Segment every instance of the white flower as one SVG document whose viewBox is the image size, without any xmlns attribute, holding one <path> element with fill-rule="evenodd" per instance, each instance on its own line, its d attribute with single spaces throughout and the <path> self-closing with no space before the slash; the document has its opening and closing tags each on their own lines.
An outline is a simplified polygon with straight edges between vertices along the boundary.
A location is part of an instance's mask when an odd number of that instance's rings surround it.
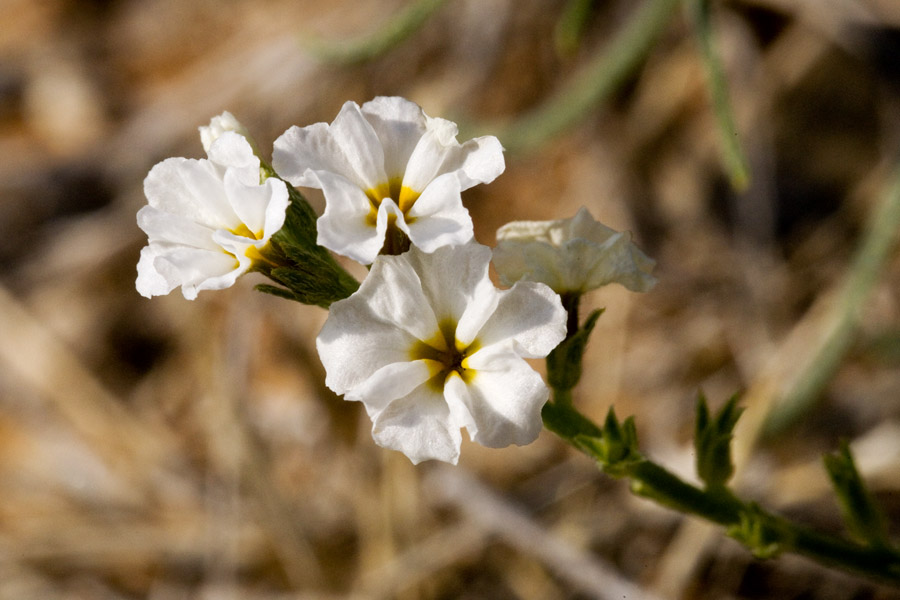
<svg viewBox="0 0 900 600">
<path fill-rule="evenodd" d="M 362 401 L 373 423 L 373 437 L 378 445 L 403 452 L 415 463 L 433 458 L 456 464 L 461 442 L 460 428 L 465 426 L 472 440 L 488 447 L 530 444 L 542 429 L 541 409 L 550 392 L 539 375 L 522 359 L 545 357 L 565 336 L 566 314 L 557 295 L 540 283 L 521 283 L 504 292 L 495 288 L 488 277 L 490 249 L 474 242 L 466 245 L 442 247 L 430 255 L 416 248 L 398 256 L 379 256 L 359 290 L 351 297 L 333 304 L 328 318 L 317 339 L 318 352 L 325 367 L 327 387 L 349 400 Z"/>
<path fill-rule="evenodd" d="M 632 291 L 647 291 L 655 285 L 656 279 L 651 273 L 655 263 L 633 244 L 629 232 L 617 232 L 594 220 L 586 208 L 582 207 L 574 218 L 551 221 L 530 221 L 512 222 L 500 228 L 497 233 L 498 244 L 494 251 L 494 264 L 502 283 L 509 286 L 520 280 L 543 282 L 559 293 L 582 293 L 613 282 L 619 283 Z"/>
<path fill-rule="evenodd" d="M 202 126 L 198 127 L 204 151 L 208 153 L 212 144 L 224 133 L 228 131 L 232 131 L 245 137 L 253 150 L 254 154 L 258 154 L 257 148 L 253 139 L 243 125 L 228 111 L 224 111 L 221 115 L 212 118 L 208 126 Z"/>
<path fill-rule="evenodd" d="M 384 244 L 389 225 L 400 228 L 419 249 L 431 252 L 444 245 L 465 243 L 472 238 L 472 221 L 461 201 L 461 192 L 479 183 L 489 183 L 505 169 L 501 145 L 494 136 L 479 137 L 460 145 L 456 140 L 457 126 L 448 120 L 428 117 L 417 104 L 398 97 L 378 97 L 360 107 L 354 102 L 346 102 L 332 124 L 318 123 L 304 128 L 292 127 L 274 143 L 273 166 L 281 176 L 295 185 L 322 189 L 327 207 L 317 223 L 319 244 L 365 264 L 372 263 Z"/>
<path fill-rule="evenodd" d="M 260 184 L 260 163 L 246 138 L 234 132 L 224 132 L 209 146 L 208 159 L 169 158 L 153 167 L 143 183 L 149 205 L 142 208 L 137 215 L 138 226 L 148 235 L 149 243 L 141 252 L 136 287 L 143 296 L 164 295 L 181 285 L 184 298 L 195 299 L 199 290 L 230 287 L 239 276 L 250 268 L 254 260 L 262 260 L 261 253 L 271 236 L 282 227 L 289 202 L 288 190 L 284 182 L 271 178 Z"/>
</svg>

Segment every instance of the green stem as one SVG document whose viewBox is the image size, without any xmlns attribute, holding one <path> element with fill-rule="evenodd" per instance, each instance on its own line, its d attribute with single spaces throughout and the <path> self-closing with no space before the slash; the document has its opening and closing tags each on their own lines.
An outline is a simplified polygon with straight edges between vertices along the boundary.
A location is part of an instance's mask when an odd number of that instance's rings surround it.
<svg viewBox="0 0 900 600">
<path fill-rule="evenodd" d="M 586 25 L 594 7 L 595 0 L 569 0 L 554 30 L 554 37 L 557 53 L 561 56 L 569 56 L 576 51 Z"/>
<path fill-rule="evenodd" d="M 859 573 L 880 580 L 900 585 L 900 553 L 891 548 L 864 545 L 816 531 L 759 508 L 738 498 L 725 488 L 704 489 L 686 482 L 662 466 L 644 457 L 614 465 L 609 464 L 578 440 L 580 436 L 598 437 L 602 435 L 601 428 L 581 414 L 569 403 L 564 403 L 555 398 L 544 407 L 543 415 L 545 426 L 568 443 L 588 454 L 606 472 L 615 477 L 629 479 L 634 493 L 680 512 L 693 515 L 727 528 L 732 535 L 751 549 L 761 551 L 763 543 L 779 552 L 790 552 L 803 555 L 825 565 Z M 750 518 L 764 531 L 764 536 L 754 543 L 742 535 Z"/>
</svg>

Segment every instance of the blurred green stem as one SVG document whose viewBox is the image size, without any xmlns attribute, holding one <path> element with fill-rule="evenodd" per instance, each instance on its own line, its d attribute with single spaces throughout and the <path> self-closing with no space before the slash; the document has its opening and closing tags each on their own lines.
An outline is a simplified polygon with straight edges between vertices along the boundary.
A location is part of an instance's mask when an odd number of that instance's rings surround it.
<svg viewBox="0 0 900 600">
<path fill-rule="evenodd" d="M 687 0 L 686 6 L 694 26 L 706 74 L 707 81 L 717 123 L 725 165 L 733 188 L 738 191 L 743 191 L 749 186 L 750 176 L 748 164 L 740 145 L 725 77 L 721 62 L 714 46 L 710 9 L 710 0 Z"/>
<path fill-rule="evenodd" d="M 538 148 L 547 141 L 577 123 L 594 107 L 607 98 L 621 86 L 640 64 L 674 13 L 681 0 L 648 0 L 637 12 L 605 49 L 588 63 L 567 86 L 560 90 L 547 102 L 519 118 L 498 135 L 507 150 L 525 152 Z"/>
<path fill-rule="evenodd" d="M 898 169 L 878 205 L 871 216 L 864 236 L 858 248 L 846 280 L 840 292 L 817 349 L 813 351 L 807 366 L 801 370 L 792 386 L 768 416 L 763 431 L 764 435 L 771 436 L 781 432 L 794 423 L 813 406 L 835 373 L 854 339 L 863 307 L 885 266 L 896 248 L 900 229 L 900 169 Z"/>
<path fill-rule="evenodd" d="M 445 0 L 415 0 L 388 20 L 381 28 L 369 34 L 345 41 L 328 41 L 313 37 L 305 39 L 303 45 L 320 59 L 347 64 L 359 63 L 374 59 L 403 42 L 418 30 L 432 14 L 433 14 L 444 4 Z"/>
<path fill-rule="evenodd" d="M 569 0 L 555 28 L 554 37 L 557 53 L 564 57 L 572 55 L 577 49 L 586 24 L 595 4 L 595 0 Z"/>
</svg>

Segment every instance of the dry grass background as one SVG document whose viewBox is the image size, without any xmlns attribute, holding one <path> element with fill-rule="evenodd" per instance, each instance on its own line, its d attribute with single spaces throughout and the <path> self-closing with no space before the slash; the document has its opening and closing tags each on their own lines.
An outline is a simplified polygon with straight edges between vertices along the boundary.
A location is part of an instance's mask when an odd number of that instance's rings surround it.
<svg viewBox="0 0 900 600">
<path fill-rule="evenodd" d="M 3 0 L 0 14 L 0 599 L 445 598 L 900 599 L 899 592 L 789 556 L 762 563 L 716 530 L 639 500 L 547 433 L 529 447 L 490 451 L 464 441 L 461 466 L 410 465 L 404 456 L 374 447 L 364 412 L 327 391 L 312 341 L 326 313 L 253 292 L 251 278 L 190 303 L 177 294 L 147 301 L 132 286 L 143 236 L 134 223 L 147 170 L 165 156 L 202 156 L 196 127 L 227 108 L 249 127 L 265 152 L 286 127 L 333 119 L 342 101 L 392 93 L 410 97 L 432 114 L 462 119 L 484 134 L 549 97 L 626 22 L 634 7 L 628 0 L 598 2 L 579 50 L 566 58 L 555 53 L 552 36 L 562 0 L 451 0 L 406 43 L 366 65 L 339 66 L 318 62 L 297 44 L 302 32 L 338 39 L 374 29 L 404 4 L 399 0 L 194 0 Z M 635 414 L 644 450 L 690 478 L 693 401 L 700 386 L 716 405 L 737 390 L 749 390 L 739 444 L 755 440 L 754 424 L 815 347 L 830 298 L 846 276 L 850 257 L 898 159 L 900 136 L 900 8 L 895 0 L 734 0 L 715 4 L 716 22 L 740 131 L 755 177 L 747 193 L 734 194 L 721 173 L 715 129 L 694 39 L 680 14 L 624 88 L 567 134 L 529 155 L 509 155 L 506 174 L 465 194 L 480 242 L 493 244 L 496 227 L 512 219 L 569 217 L 582 204 L 615 229 L 631 229 L 640 245 L 659 261 L 656 290 L 639 296 L 614 287 L 594 294 L 592 303 L 608 307 L 593 340 L 577 403 L 597 419 L 614 403 L 619 415 Z M 738 475 L 743 494 L 810 524 L 836 532 L 841 521 L 819 458 L 843 437 L 853 439 L 860 467 L 900 532 L 900 264 L 895 255 L 866 303 L 854 344 L 815 408 L 784 435 L 760 441 Z"/>
</svg>

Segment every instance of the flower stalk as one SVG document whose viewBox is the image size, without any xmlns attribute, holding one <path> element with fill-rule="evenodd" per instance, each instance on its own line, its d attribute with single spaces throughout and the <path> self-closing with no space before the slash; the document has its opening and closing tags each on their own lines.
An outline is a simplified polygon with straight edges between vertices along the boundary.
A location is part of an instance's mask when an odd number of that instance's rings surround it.
<svg viewBox="0 0 900 600">
<path fill-rule="evenodd" d="M 620 423 L 611 408 L 603 427 L 599 426 L 579 412 L 572 403 L 572 375 L 562 371 L 581 372 L 584 339 L 579 342 L 580 352 L 569 352 L 566 360 L 554 360 L 552 352 L 547 359 L 548 380 L 552 391 L 551 399 L 541 410 L 545 428 L 595 461 L 600 469 L 612 477 L 630 480 L 631 492 L 674 510 L 696 516 L 726 528 L 726 533 L 745 546 L 759 559 L 770 558 L 785 552 L 800 554 L 825 565 L 842 569 L 894 584 L 900 584 L 900 548 L 886 540 L 885 532 L 872 526 L 861 527 L 859 515 L 848 515 L 847 520 L 859 541 L 824 533 L 794 522 L 737 497 L 726 484 L 731 467 L 727 443 L 740 412 L 733 399 L 715 415 L 710 415 L 702 395 L 698 404 L 698 434 L 705 442 L 696 444 L 698 465 L 705 487 L 686 482 L 664 467 L 646 457 L 639 451 L 635 426 L 632 418 Z M 599 314 L 595 313 L 572 335 L 561 343 L 562 349 L 591 329 Z M 857 476 L 847 476 L 851 483 L 856 496 L 864 496 L 863 484 Z M 853 464 L 846 445 L 840 456 L 842 464 Z M 720 463 L 714 468 L 707 467 L 713 455 Z M 872 513 L 871 500 L 866 496 L 867 515 Z M 839 479 L 832 474 L 838 469 L 831 465 L 832 479 Z M 837 492 L 841 496 L 841 486 L 836 482 Z M 721 465 L 723 454 L 728 464 Z M 874 517 L 865 523 L 877 522 Z M 854 474 L 856 469 L 844 468 Z"/>
</svg>

